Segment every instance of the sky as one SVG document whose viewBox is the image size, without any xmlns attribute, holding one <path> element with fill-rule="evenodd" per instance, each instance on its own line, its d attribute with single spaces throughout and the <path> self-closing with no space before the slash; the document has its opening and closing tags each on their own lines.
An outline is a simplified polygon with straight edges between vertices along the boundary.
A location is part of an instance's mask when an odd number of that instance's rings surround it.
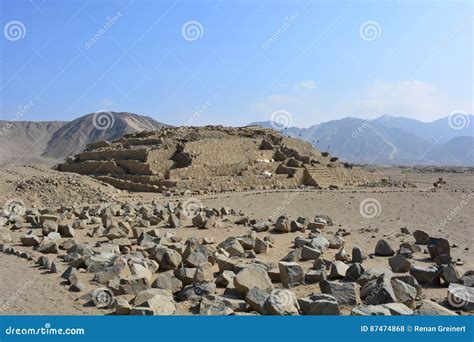
<svg viewBox="0 0 474 342">
<path fill-rule="evenodd" d="M 34 121 L 69 120 L 98 111 L 124 111 L 150 116 L 161 122 L 174 125 L 199 125 L 216 124 L 241 126 L 252 122 L 269 120 L 284 112 L 292 126 L 304 127 L 349 116 L 369 119 L 382 115 L 405 116 L 429 122 L 455 112 L 473 113 L 473 1 L 330 1 L 192 0 L 171 1 L 147 0 L 67 0 L 0 0 L 0 23 L 3 33 L 0 37 L 0 120 L 21 120 Z"/>
</svg>

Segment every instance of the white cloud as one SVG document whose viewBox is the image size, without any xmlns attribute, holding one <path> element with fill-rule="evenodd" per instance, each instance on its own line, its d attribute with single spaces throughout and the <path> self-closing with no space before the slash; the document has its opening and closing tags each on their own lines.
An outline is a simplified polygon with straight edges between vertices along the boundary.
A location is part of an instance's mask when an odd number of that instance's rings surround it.
<svg viewBox="0 0 474 342">
<path fill-rule="evenodd" d="M 428 121 L 444 116 L 448 114 L 455 109 L 448 101 L 442 93 L 434 84 L 415 80 L 406 80 L 392 83 L 383 81 L 375 81 L 362 98 L 354 103 L 353 112 L 367 118 L 371 118 L 386 114 L 410 117 L 421 120 Z"/>
<path fill-rule="evenodd" d="M 311 80 L 304 80 L 294 84 L 293 86 L 295 90 L 312 90 L 316 88 L 317 84 L 315 81 Z"/>
</svg>

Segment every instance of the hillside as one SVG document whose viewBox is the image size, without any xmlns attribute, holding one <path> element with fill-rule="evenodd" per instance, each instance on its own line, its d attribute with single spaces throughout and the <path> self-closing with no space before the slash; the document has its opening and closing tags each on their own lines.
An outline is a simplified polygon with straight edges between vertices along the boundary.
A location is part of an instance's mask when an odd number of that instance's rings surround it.
<svg viewBox="0 0 474 342">
<path fill-rule="evenodd" d="M 27 164 L 43 164 L 52 165 L 71 155 L 83 150 L 86 144 L 100 140 L 110 140 L 118 138 L 127 133 L 132 133 L 147 130 L 155 130 L 165 126 L 149 117 L 128 113 L 111 112 L 100 116 L 89 114 L 78 118 L 70 122 L 64 121 L 29 122 L 23 121 L 12 122 L 8 121 L 0 121 L 0 165 Z M 108 117 L 113 118 L 108 121 Z"/>
</svg>

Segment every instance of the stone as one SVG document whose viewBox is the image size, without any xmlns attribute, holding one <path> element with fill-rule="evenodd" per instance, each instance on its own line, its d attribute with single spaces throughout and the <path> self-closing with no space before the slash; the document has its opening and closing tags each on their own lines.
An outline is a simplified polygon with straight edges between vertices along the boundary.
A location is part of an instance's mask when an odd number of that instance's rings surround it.
<svg viewBox="0 0 474 342">
<path fill-rule="evenodd" d="M 75 231 L 73 227 L 72 226 L 68 224 L 63 224 L 65 225 L 59 225 L 58 227 L 58 231 L 62 238 L 63 237 L 71 237 L 71 238 L 75 236 Z"/>
<path fill-rule="evenodd" d="M 304 284 L 305 273 L 302 267 L 298 263 L 294 262 L 279 262 L 278 266 L 279 266 L 281 281 L 284 287 L 288 288 L 295 285 Z"/>
<path fill-rule="evenodd" d="M 424 245 L 426 245 L 430 237 L 427 233 L 421 230 L 417 230 L 413 232 L 413 235 L 417 244 Z"/>
<path fill-rule="evenodd" d="M 351 312 L 352 317 L 353 316 L 391 316 L 391 311 L 387 308 L 382 305 L 360 305 L 358 306 L 353 308 Z"/>
<path fill-rule="evenodd" d="M 351 316 L 391 316 L 392 314 L 388 308 L 386 308 L 382 305 L 365 305 L 365 304 L 357 306 L 351 310 Z"/>
<path fill-rule="evenodd" d="M 193 283 L 195 284 L 199 284 L 205 282 L 210 282 L 214 281 L 214 276 L 212 264 L 208 262 L 201 264 L 196 268 L 196 271 L 193 278 Z"/>
<path fill-rule="evenodd" d="M 186 286 L 192 284 L 196 270 L 196 268 L 182 267 L 181 267 L 174 271 L 175 276 L 180 280 L 181 280 L 184 286 Z"/>
<path fill-rule="evenodd" d="M 299 308 L 297 300 L 295 295 L 292 291 L 284 289 L 277 289 L 272 291 L 267 300 L 265 304 L 265 308 L 270 315 L 281 315 L 279 316 L 288 315 L 297 315 L 299 312 Z"/>
<path fill-rule="evenodd" d="M 116 301 L 114 314 L 117 315 L 130 315 L 131 313 L 132 308 L 128 301 L 122 298 L 117 298 Z"/>
<path fill-rule="evenodd" d="M 292 220 L 290 224 L 290 231 L 293 232 L 297 232 L 297 231 L 301 232 L 305 232 L 305 225 L 303 223 L 299 222 L 296 220 Z"/>
<path fill-rule="evenodd" d="M 365 271 L 361 264 L 357 263 L 352 263 L 348 268 L 345 275 L 345 280 L 350 282 L 354 282 L 358 280 L 364 273 Z"/>
<path fill-rule="evenodd" d="M 280 261 L 291 262 L 296 262 L 300 261 L 301 257 L 301 248 L 298 248 L 291 250 L 287 255 L 280 260 Z"/>
<path fill-rule="evenodd" d="M 451 283 L 448 288 L 448 293 L 447 297 L 449 305 L 456 309 L 461 309 L 467 311 L 474 311 L 474 288 L 465 286 L 460 284 Z"/>
<path fill-rule="evenodd" d="M 335 257 L 336 260 L 339 261 L 345 262 L 349 261 L 349 257 L 344 248 L 343 246 L 336 254 Z"/>
<path fill-rule="evenodd" d="M 434 260 L 435 262 L 438 266 L 447 265 L 451 263 L 452 259 L 450 255 L 445 254 L 441 254 L 441 255 L 436 256 Z"/>
<path fill-rule="evenodd" d="M 169 249 L 164 253 L 162 261 L 160 264 L 160 269 L 167 270 L 172 270 L 177 269 L 180 265 L 182 261 L 182 257 L 181 256 L 177 251 L 170 249 Z"/>
<path fill-rule="evenodd" d="M 274 230 L 277 232 L 282 233 L 288 233 L 291 231 L 290 222 L 287 216 L 280 216 L 277 220 L 274 226 Z"/>
<path fill-rule="evenodd" d="M 350 283 L 344 283 L 328 281 L 324 280 L 319 283 L 320 288 L 322 293 L 332 295 L 337 301 L 341 305 L 348 305 L 353 306 L 359 304 L 360 300 L 360 287 L 358 284 L 349 282 Z"/>
<path fill-rule="evenodd" d="M 257 232 L 261 232 L 268 231 L 270 228 L 270 222 L 266 221 L 257 221 L 252 227 L 253 230 Z"/>
<path fill-rule="evenodd" d="M 57 242 L 44 240 L 43 241 L 40 246 L 39 245 L 38 251 L 45 254 L 57 254 L 59 253 L 59 249 L 57 244 L 55 243 Z"/>
<path fill-rule="evenodd" d="M 448 240 L 440 238 L 429 238 L 427 242 L 428 251 L 430 255 L 430 256 L 433 260 L 437 257 L 441 255 L 446 255 L 450 256 L 450 245 Z"/>
<path fill-rule="evenodd" d="M 301 259 L 304 260 L 318 260 L 321 255 L 321 251 L 316 249 L 305 245 L 301 249 Z"/>
<path fill-rule="evenodd" d="M 406 258 L 402 255 L 399 254 L 389 258 L 388 262 L 392 271 L 398 273 L 404 273 L 409 272 L 409 271 L 411 267 L 411 262 Z"/>
<path fill-rule="evenodd" d="M 136 294 L 142 291 L 146 290 L 150 288 L 150 283 L 148 279 L 146 278 L 140 278 L 131 276 L 126 278 L 121 278 L 119 282 L 119 292 L 123 294 Z"/>
<path fill-rule="evenodd" d="M 325 269 L 320 269 L 318 270 L 310 270 L 305 273 L 305 282 L 308 284 L 314 284 L 327 279 L 327 274 Z"/>
<path fill-rule="evenodd" d="M 181 226 L 181 222 L 180 220 L 175 214 L 171 213 L 168 218 L 168 223 L 171 229 L 172 228 L 179 228 Z"/>
<path fill-rule="evenodd" d="M 208 256 L 205 254 L 198 251 L 194 251 L 189 254 L 189 256 L 185 259 L 184 263 L 187 267 L 191 267 L 194 268 L 199 266 L 200 264 L 208 262 Z"/>
<path fill-rule="evenodd" d="M 177 293 L 182 290 L 183 286 L 183 282 L 175 276 L 173 271 L 165 271 L 167 272 L 160 273 L 152 283 L 151 286 L 152 288 L 156 288 L 165 290 L 169 291 L 174 294 Z"/>
<path fill-rule="evenodd" d="M 391 285 L 397 301 L 402 303 L 411 309 L 415 309 L 415 302 L 417 294 L 417 289 L 412 286 L 398 279 L 392 278 L 390 283 Z"/>
<path fill-rule="evenodd" d="M 236 256 L 240 257 L 244 257 L 245 255 L 245 251 L 241 244 L 239 242 L 235 237 L 230 237 L 223 241 L 220 245 L 219 243 L 218 248 L 221 248 L 228 252 L 231 257 Z"/>
<path fill-rule="evenodd" d="M 358 247 L 353 247 L 352 252 L 352 263 L 362 263 L 364 258 L 362 249 Z"/>
<path fill-rule="evenodd" d="M 362 287 L 361 292 L 361 297 L 366 305 L 377 305 L 381 304 L 397 302 L 397 298 L 393 289 L 391 283 L 390 275 L 384 274 L 375 279 L 368 282 Z"/>
<path fill-rule="evenodd" d="M 456 316 L 458 315 L 454 312 L 430 300 L 424 300 L 418 309 L 416 309 L 414 313 L 415 315 L 419 315 L 438 316 L 438 315 L 445 316 Z"/>
<path fill-rule="evenodd" d="M 23 245 L 29 247 L 39 246 L 41 239 L 37 236 L 33 234 L 25 234 L 20 236 L 20 240 Z"/>
<path fill-rule="evenodd" d="M 348 265 L 341 261 L 333 261 L 331 265 L 330 271 L 328 277 L 328 279 L 334 280 L 335 279 L 343 279 L 345 276 L 349 267 Z"/>
<path fill-rule="evenodd" d="M 243 295 L 245 295 L 251 288 L 256 287 L 260 289 L 265 291 L 273 289 L 272 283 L 266 271 L 262 266 L 255 265 L 251 265 L 244 268 L 239 272 L 238 272 L 234 278 L 234 284 L 236 291 Z"/>
<path fill-rule="evenodd" d="M 167 315 L 165 316 L 173 315 L 176 311 L 175 302 L 171 293 L 167 291 L 159 289 L 150 289 L 138 292 L 132 302 L 135 307 L 142 308 L 147 308 L 152 311 L 153 315 Z M 132 315 L 135 314 L 132 308 Z"/>
<path fill-rule="evenodd" d="M 380 305 L 384 308 L 389 310 L 391 315 L 401 315 L 405 316 L 414 314 L 414 310 L 406 306 L 405 304 L 401 303 L 389 303 Z"/>
<path fill-rule="evenodd" d="M 245 297 L 245 300 L 251 309 L 259 313 L 260 314 L 265 315 L 267 314 L 267 310 L 265 307 L 265 303 L 266 303 L 269 296 L 270 296 L 269 292 L 256 287 L 252 287 L 247 293 Z"/>
<path fill-rule="evenodd" d="M 382 239 L 380 239 L 377 243 L 376 247 L 375 248 L 375 255 L 380 256 L 393 256 L 395 253 L 391 247 L 386 240 Z"/>
<path fill-rule="evenodd" d="M 50 272 L 53 273 L 60 273 L 61 271 L 61 266 L 55 262 L 52 262 L 50 268 Z"/>
<path fill-rule="evenodd" d="M 329 241 L 329 245 L 328 247 L 332 249 L 340 249 L 344 246 L 345 242 L 345 241 L 341 236 L 337 235 L 336 235 Z"/>
<path fill-rule="evenodd" d="M 224 270 L 216 279 L 216 285 L 222 287 L 226 287 L 231 283 L 233 283 L 233 280 L 235 276 L 235 273 L 232 271 L 228 270 Z"/>
<path fill-rule="evenodd" d="M 420 285 L 439 285 L 440 283 L 440 275 L 438 269 L 435 267 L 412 267 L 410 270 L 410 274 L 415 278 Z"/>
<path fill-rule="evenodd" d="M 254 251 L 258 254 L 263 254 L 267 253 L 268 247 L 268 243 L 258 237 L 255 240 Z"/>
<path fill-rule="evenodd" d="M 358 279 L 357 278 L 357 283 L 363 287 L 367 282 L 374 280 L 385 274 L 390 276 L 394 275 L 393 274 L 389 269 L 381 267 L 373 267 L 375 268 L 370 268 L 365 270 L 364 274 Z"/>
<path fill-rule="evenodd" d="M 304 315 L 339 315 L 341 310 L 337 301 L 333 296 L 325 294 L 313 294 L 308 297 L 298 299 L 298 303 L 300 307 L 301 313 Z"/>
<path fill-rule="evenodd" d="M 440 266 L 439 271 L 440 276 L 443 281 L 448 284 L 455 283 L 460 283 L 460 277 L 455 266 L 452 264 L 448 264 Z"/>
<path fill-rule="evenodd" d="M 325 238 L 321 236 L 319 236 L 312 239 L 311 240 L 311 247 L 312 247 L 318 250 L 322 253 L 324 252 L 327 247 L 328 249 L 329 243 L 329 241 Z"/>
<path fill-rule="evenodd" d="M 202 297 L 199 306 L 199 314 L 203 316 L 231 315 L 234 314 L 234 308 L 230 301 L 225 298 L 219 296 L 213 295 L 207 295 Z"/>
</svg>

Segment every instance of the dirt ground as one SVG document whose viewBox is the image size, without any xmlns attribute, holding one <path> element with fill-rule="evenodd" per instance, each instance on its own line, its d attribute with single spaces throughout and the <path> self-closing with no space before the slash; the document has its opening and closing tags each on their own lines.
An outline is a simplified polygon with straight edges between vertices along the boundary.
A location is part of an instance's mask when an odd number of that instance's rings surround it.
<svg viewBox="0 0 474 342">
<path fill-rule="evenodd" d="M 415 184 L 416 188 L 385 187 L 381 188 L 359 188 L 339 190 L 298 190 L 210 194 L 194 197 L 206 206 L 219 208 L 226 205 L 252 219 L 275 218 L 281 215 L 287 215 L 295 218 L 301 216 L 313 219 L 315 215 L 327 215 L 332 218 L 334 225 L 323 229 L 322 234 L 328 239 L 332 238 L 338 229 L 345 229 L 351 234 L 344 237 L 346 241 L 345 248 L 349 254 L 354 246 L 360 247 L 366 255 L 374 252 L 375 245 L 380 238 L 386 239 L 395 250 L 401 242 L 414 242 L 413 235 L 400 235 L 400 228 L 407 228 L 411 232 L 419 229 L 424 230 L 432 236 L 447 238 L 453 247 L 452 254 L 460 274 L 474 269 L 474 260 L 472 252 L 474 247 L 473 225 L 474 219 L 474 173 L 413 173 L 406 176 L 397 168 L 378 169 L 379 174 L 385 178 L 407 180 Z M 49 274 L 35 267 L 33 262 L 2 253 L 0 256 L 0 314 L 63 314 L 67 315 L 102 314 L 109 312 L 82 305 L 84 301 L 75 301 L 85 293 L 70 293 L 61 283 L 57 274 Z M 230 236 L 240 236 L 248 233 L 250 228 L 235 225 L 230 219 L 219 227 L 206 230 L 184 227 L 175 229 L 158 227 L 162 233 L 170 231 L 183 238 L 213 236 L 216 245 Z M 77 176 L 85 180 L 83 187 L 92 186 L 102 193 L 123 200 L 150 202 L 154 200 L 166 202 L 181 200 L 176 197 L 164 197 L 159 194 L 145 193 L 129 193 L 112 189 L 87 177 Z M 262 231 L 259 236 L 271 235 L 275 243 L 268 253 L 258 255 L 259 259 L 277 262 L 290 251 L 294 239 L 298 236 L 306 237 L 308 233 L 274 234 Z M 0 179 L 0 190 L 3 198 L 19 198 L 31 205 L 27 193 L 15 191 L 15 176 L 8 172 L 9 178 Z M 424 296 L 442 302 L 446 297 L 447 287 L 431 288 L 423 289 Z M 378 266 L 388 267 L 387 257 L 370 257 L 362 263 L 365 269 Z M 320 292 L 318 284 L 292 287 L 298 297 L 314 292 Z M 433 264 L 428 255 L 422 252 L 414 254 L 412 262 L 415 266 L 427 266 Z M 434 192 L 433 184 L 440 176 L 447 182 Z M 19 168 L 15 170 L 22 178 L 26 173 L 35 174 L 35 170 Z M 333 261 L 336 250 L 330 249 L 322 256 Z M 178 307 L 180 314 L 190 314 L 188 306 Z M 75 239 L 91 242 L 82 231 Z M 301 264 L 305 269 L 311 268 L 312 262 L 304 260 Z M 42 205 L 40 195 L 34 198 L 36 206 Z M 16 242 L 23 229 L 12 233 Z M 48 196 L 56 196 L 55 191 L 62 191 L 61 186 L 50 192 Z M 90 280 L 91 275 L 81 273 L 80 278 Z M 82 201 L 87 200 L 87 191 L 80 195 Z M 96 288 L 87 281 L 88 291 Z M 89 203 L 100 200 L 99 196 L 91 199 Z M 32 250 L 17 244 L 18 249 Z M 364 203 L 372 204 L 368 210 Z M 7 304 L 7 310 L 1 310 Z M 65 200 L 64 205 L 70 204 Z M 0 169 L 0 173 L 7 172 Z"/>
</svg>

